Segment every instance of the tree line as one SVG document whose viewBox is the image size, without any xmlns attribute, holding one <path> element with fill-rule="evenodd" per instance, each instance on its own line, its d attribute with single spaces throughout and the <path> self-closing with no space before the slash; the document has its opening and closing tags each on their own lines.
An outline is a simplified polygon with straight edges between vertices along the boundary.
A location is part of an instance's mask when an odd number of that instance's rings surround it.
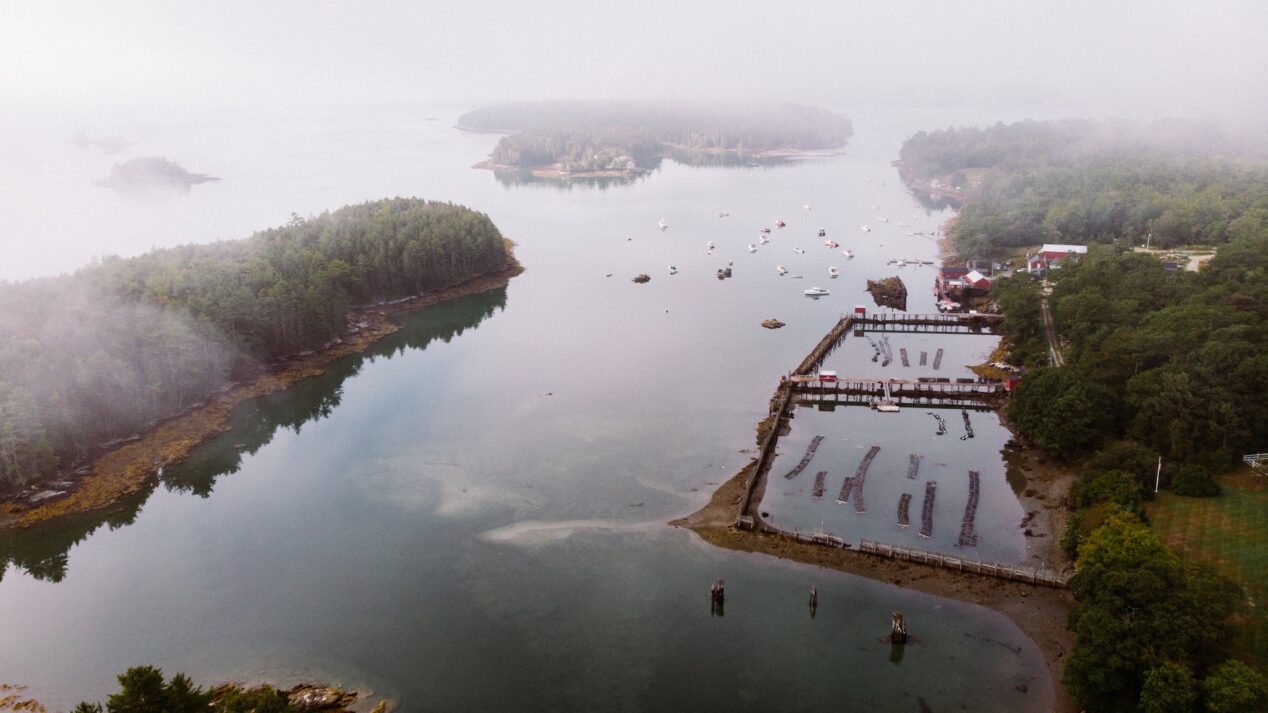
<svg viewBox="0 0 1268 713">
<path fill-rule="evenodd" d="M 1092 244 L 1120 241 L 1142 245 L 1151 235 L 1153 246 L 1171 247 L 1189 244 L 1219 245 L 1238 238 L 1260 234 L 1268 225 L 1268 168 L 1263 160 L 1263 148 L 1242 135 L 1205 122 L 1106 122 L 1072 120 L 1055 122 L 1028 122 L 913 134 L 899 152 L 905 170 L 922 179 L 938 177 L 956 185 L 966 185 L 966 170 L 982 174 L 959 216 L 954 230 L 957 253 L 966 257 L 989 257 L 1005 249 L 1050 242 Z"/>
<path fill-rule="evenodd" d="M 397 198 L 350 206 L 255 234 L 248 239 L 159 250 L 132 259 L 106 258 L 69 276 L 0 284 L 0 491 L 13 491 L 81 459 L 102 444 L 137 433 L 210 397 L 216 390 L 284 356 L 320 348 L 347 332 L 349 311 L 356 306 L 430 292 L 507 268 L 503 237 L 486 215 L 450 203 Z"/>
<path fill-rule="evenodd" d="M 600 102 L 567 102 L 515 102 L 482 107 L 459 117 L 459 126 L 475 130 L 513 133 L 501 139 L 490 156 L 496 163 L 528 168 L 559 163 L 569 170 L 652 168 L 663 157 L 672 155 L 690 160 L 692 153 L 725 150 L 750 153 L 773 149 L 818 149 L 842 146 L 853 133 L 849 118 L 824 109 L 789 104 L 745 105 L 618 101 Z"/>
<path fill-rule="evenodd" d="M 1092 248 L 1086 257 L 1051 273 L 1051 306 L 1063 344 L 1065 366 L 1046 367 L 1039 281 L 1025 274 L 999 280 L 992 289 L 1005 317 L 1002 328 L 1014 362 L 1031 365 L 1010 400 L 1007 413 L 1015 428 L 1042 448 L 1076 464 L 1079 476 L 1068 497 L 1073 511 L 1060 544 L 1076 561 L 1077 572 L 1070 584 L 1078 600 L 1069 619 L 1077 642 L 1065 666 L 1065 685 L 1080 707 L 1089 711 L 1245 711 L 1268 706 L 1263 675 L 1228 656 L 1234 621 L 1246 597 L 1240 588 L 1209 568 L 1180 560 L 1149 527 L 1144 502 L 1152 497 L 1159 456 L 1165 461 L 1161 483 L 1179 495 L 1212 496 L 1221 491 L 1211 474 L 1227 469 L 1244 452 L 1268 444 L 1268 339 L 1261 327 L 1268 315 L 1268 230 L 1228 242 L 1199 273 L 1167 271 L 1156 258 L 1109 245 Z"/>
</svg>

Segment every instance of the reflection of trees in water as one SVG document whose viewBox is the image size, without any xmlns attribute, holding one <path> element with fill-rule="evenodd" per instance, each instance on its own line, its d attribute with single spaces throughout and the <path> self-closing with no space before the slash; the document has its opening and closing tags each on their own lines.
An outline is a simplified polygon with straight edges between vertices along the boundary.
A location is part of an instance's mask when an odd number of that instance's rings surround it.
<svg viewBox="0 0 1268 713">
<path fill-rule="evenodd" d="M 305 423 L 328 417 L 340 403 L 344 380 L 356 375 L 367 360 L 390 357 L 408 350 L 423 349 L 437 339 L 447 343 L 506 307 L 506 288 L 498 289 L 449 301 L 402 317 L 402 329 L 372 345 L 366 352 L 332 362 L 322 375 L 303 381 L 286 390 L 248 401 L 235 410 L 231 429 L 196 448 L 185 461 L 167 468 L 161 480 L 167 490 L 210 497 L 217 478 L 240 470 L 243 453 L 253 454 L 269 443 L 280 428 L 299 432 Z M 10 564 L 26 571 L 39 580 L 61 582 L 68 569 L 68 551 L 104 525 L 112 530 L 132 523 L 153 490 L 126 499 L 106 510 L 70 516 L 30 528 L 0 531 L 0 581 Z"/>
</svg>

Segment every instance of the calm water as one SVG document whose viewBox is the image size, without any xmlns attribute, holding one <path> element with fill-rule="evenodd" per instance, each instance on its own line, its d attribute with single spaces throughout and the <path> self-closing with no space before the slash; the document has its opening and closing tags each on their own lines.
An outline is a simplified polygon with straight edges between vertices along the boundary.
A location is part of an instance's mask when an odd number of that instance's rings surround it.
<svg viewBox="0 0 1268 713">
<path fill-rule="evenodd" d="M 238 236 L 300 214 L 385 195 L 420 195 L 484 209 L 513 240 L 528 271 L 506 289 L 466 298 L 409 316 L 404 329 L 369 353 L 341 361 L 324 376 L 240 409 L 235 428 L 165 474 L 165 486 L 111 514 L 86 516 L 42 530 L 0 535 L 7 566 L 0 586 L 0 679 L 25 683 L 57 707 L 106 694 L 117 671 L 147 661 L 200 680 L 320 678 L 391 692 L 410 710 L 923 710 L 1043 711 L 1052 692 L 1036 648 L 1008 620 L 987 610 L 813 567 L 715 549 L 664 522 L 692 511 L 744 463 L 773 387 L 841 313 L 864 301 L 863 279 L 901 273 L 910 281 L 913 311 L 932 310 L 931 268 L 885 266 L 892 257 L 932 258 L 933 241 L 907 232 L 934 230 L 948 214 L 926 211 L 902 190 L 889 163 L 907 132 L 963 119 L 932 113 L 855 113 L 857 135 L 845 157 L 755 168 L 688 168 L 668 161 L 654 175 L 625 185 L 577 186 L 506 182 L 467 167 L 489 151 L 494 138 L 452 131 L 453 113 L 425 123 L 433 108 L 283 121 L 260 117 L 169 126 L 151 143 L 192 170 L 224 177 L 168 203 L 129 203 L 93 186 L 65 198 L 82 210 L 49 220 L 51 235 L 72 234 L 98 220 L 93 246 L 64 245 L 56 259 L 83 261 L 95 252 L 135 253 L 155 245 Z M 1018 505 L 1007 496 L 998 451 L 1007 435 L 989 414 L 973 413 L 976 439 L 963 441 L 959 411 L 944 411 L 950 433 L 935 439 L 933 419 L 915 410 L 894 416 L 801 409 L 783 450 L 800 458 L 798 440 L 828 433 L 834 468 L 854 470 L 861 444 L 885 441 L 869 482 L 867 526 L 855 526 L 833 501 L 822 505 L 848 535 L 889 533 L 908 451 L 927 455 L 921 479 L 941 468 L 936 545 L 949 548 L 964 500 L 950 483 L 969 466 L 984 471 L 980 555 L 1019 559 Z M 827 519 L 777 477 L 764 503 L 778 519 Z M 991 348 L 990 337 L 941 337 L 946 376 Z M 92 179 L 116 159 L 57 145 L 49 172 L 69 167 Z M 828 365 L 848 374 L 875 369 L 867 341 L 850 339 Z M 904 611 L 919 642 L 898 653 L 879 641 L 895 608 Z M 718 576 L 728 580 L 726 616 L 709 616 L 707 585 Z M 754 255 L 746 247 L 777 217 L 789 223 Z M 832 297 L 811 301 L 800 293 L 812 284 L 830 287 Z M 811 583 L 821 592 L 817 618 L 804 607 Z M 736 277 L 720 282 L 712 274 L 731 260 Z M 768 316 L 789 323 L 776 332 L 758 326 Z M 924 337 L 890 337 L 916 350 Z M 820 227 L 843 248 L 823 248 Z M 628 279 L 643 271 L 654 278 L 643 286 Z M 780 263 L 805 279 L 778 276 Z"/>
</svg>

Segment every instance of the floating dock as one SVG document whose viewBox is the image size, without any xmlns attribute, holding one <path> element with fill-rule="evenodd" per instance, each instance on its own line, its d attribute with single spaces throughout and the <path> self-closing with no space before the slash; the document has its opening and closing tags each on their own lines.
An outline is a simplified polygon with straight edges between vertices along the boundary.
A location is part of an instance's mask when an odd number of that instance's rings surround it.
<svg viewBox="0 0 1268 713">
<path fill-rule="evenodd" d="M 909 466 L 907 474 L 907 478 L 912 480 L 916 479 L 920 465 L 923 456 L 916 454 L 910 454 L 909 459 Z"/>
<path fill-rule="evenodd" d="M 854 476 L 845 478 L 837 502 L 844 504 L 848 502 L 852 493 L 854 497 L 854 504 L 856 512 L 861 513 L 866 512 L 863 496 L 863 486 L 869 468 L 873 460 L 880 450 L 879 446 L 873 445 L 862 460 Z"/>
<path fill-rule="evenodd" d="M 943 356 L 944 352 L 943 348 L 938 348 L 935 355 L 932 367 L 935 370 L 939 370 Z"/>
<path fill-rule="evenodd" d="M 958 542 L 961 547 L 976 546 L 978 541 L 978 535 L 975 531 L 975 517 L 980 495 L 980 473 L 976 470 L 969 470 L 970 488 Z"/>
<path fill-rule="evenodd" d="M 816 473 L 812 494 L 812 497 L 819 498 L 824 495 L 827 471 L 820 471 Z"/>
<path fill-rule="evenodd" d="M 897 513 L 897 522 L 900 527 L 905 528 L 909 526 L 909 509 L 912 498 L 912 494 L 904 493 L 900 497 Z"/>
<path fill-rule="evenodd" d="M 923 537 L 927 538 L 931 538 L 933 529 L 933 515 L 934 503 L 936 492 L 936 481 L 929 481 L 926 483 L 924 499 L 922 506 L 922 526 L 919 534 Z"/>
<path fill-rule="evenodd" d="M 784 476 L 787 479 L 792 479 L 798 476 L 808 465 L 813 458 L 819 445 L 824 439 L 823 435 L 818 435 L 813 438 L 801 460 L 797 465 Z"/>
</svg>

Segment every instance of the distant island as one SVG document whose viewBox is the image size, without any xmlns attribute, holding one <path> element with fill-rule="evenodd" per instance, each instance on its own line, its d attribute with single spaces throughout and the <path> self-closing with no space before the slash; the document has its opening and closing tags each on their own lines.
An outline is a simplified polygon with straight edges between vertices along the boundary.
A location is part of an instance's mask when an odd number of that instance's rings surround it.
<svg viewBox="0 0 1268 713">
<path fill-rule="evenodd" d="M 463 130 L 509 134 L 500 140 L 487 161 L 474 166 L 499 171 L 520 171 L 547 178 L 604 178 L 637 176 L 654 170 L 665 157 L 691 165 L 723 165 L 790 157 L 814 152 L 831 153 L 843 146 L 853 133 L 849 118 L 828 110 L 790 104 L 755 105 L 617 101 L 552 101 L 506 103 L 487 106 L 462 115 L 457 126 Z"/>
<path fill-rule="evenodd" d="M 187 191 L 192 185 L 221 180 L 215 176 L 191 173 L 176 163 L 162 157 L 140 157 L 116 165 L 109 176 L 93 183 L 123 193 L 173 189 Z"/>
<path fill-rule="evenodd" d="M 204 438 L 227 428 L 234 404 L 320 373 L 331 359 L 361 350 L 397 328 L 386 315 L 462 294 L 501 287 L 518 270 L 508 244 L 487 215 L 450 203 L 397 198 L 350 206 L 258 233 L 247 239 L 158 250 L 131 259 L 107 258 L 70 276 L 0 284 L 0 485 L 0 528 L 110 505 L 124 492 L 136 492 L 164 464 L 180 459 Z"/>
</svg>

